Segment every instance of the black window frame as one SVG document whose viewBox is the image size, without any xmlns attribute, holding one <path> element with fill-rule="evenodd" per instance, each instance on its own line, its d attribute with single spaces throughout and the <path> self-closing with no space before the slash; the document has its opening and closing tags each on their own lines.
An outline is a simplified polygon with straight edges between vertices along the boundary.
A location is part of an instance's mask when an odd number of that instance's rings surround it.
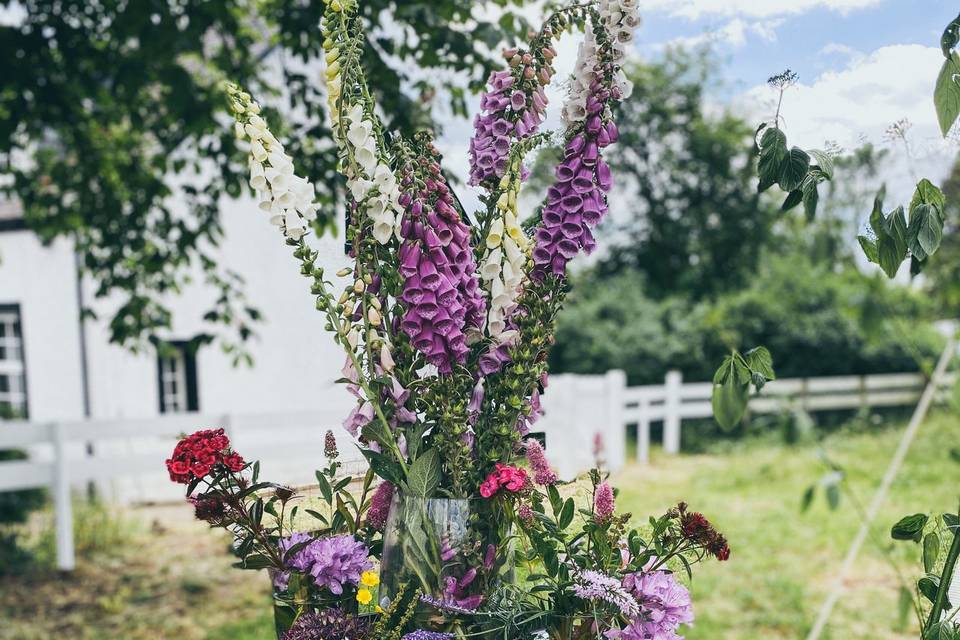
<svg viewBox="0 0 960 640">
<path fill-rule="evenodd" d="M 166 342 L 164 348 L 159 350 L 157 354 L 157 375 L 158 409 L 161 414 L 168 414 L 199 411 L 199 399 L 195 342 L 189 341 L 176 340 Z M 184 369 L 184 379 L 186 395 L 186 406 L 182 409 L 175 410 L 166 406 L 164 384 L 163 362 L 166 357 L 163 349 L 175 349 L 182 358 Z"/>
</svg>

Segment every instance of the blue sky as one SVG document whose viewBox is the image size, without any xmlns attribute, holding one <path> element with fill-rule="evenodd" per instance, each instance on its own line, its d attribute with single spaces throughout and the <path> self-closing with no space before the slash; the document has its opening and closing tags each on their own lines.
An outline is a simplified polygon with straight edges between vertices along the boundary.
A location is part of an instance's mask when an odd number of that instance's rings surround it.
<svg viewBox="0 0 960 640">
<path fill-rule="evenodd" d="M 644 23 L 638 35 L 640 54 L 648 54 L 664 44 L 714 34 L 718 53 L 725 62 L 725 76 L 732 90 L 745 90 L 777 72 L 789 68 L 799 73 L 803 82 L 810 82 L 823 72 L 846 67 L 853 53 L 868 54 L 884 46 L 910 44 L 937 46 L 944 26 L 958 14 L 958 3 L 946 0 L 884 0 L 862 8 L 831 9 L 825 6 L 815 6 L 799 13 L 777 12 L 775 8 L 763 9 L 769 15 L 752 15 L 750 8 L 721 13 L 708 10 L 694 18 L 678 14 L 669 7 L 654 7 L 644 12 Z M 743 41 L 730 41 L 728 36 L 742 33 Z M 766 0 L 755 0 L 754 5 L 777 5 Z"/>
</svg>

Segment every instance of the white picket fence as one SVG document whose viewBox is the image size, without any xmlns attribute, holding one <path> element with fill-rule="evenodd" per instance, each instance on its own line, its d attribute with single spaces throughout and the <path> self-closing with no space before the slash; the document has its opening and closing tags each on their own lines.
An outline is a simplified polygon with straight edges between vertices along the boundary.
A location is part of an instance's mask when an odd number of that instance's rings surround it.
<svg viewBox="0 0 960 640">
<path fill-rule="evenodd" d="M 236 449 L 250 459 L 260 459 L 263 477 L 296 485 L 312 483 L 314 469 L 322 463 L 325 430 L 334 429 L 343 458 L 356 472 L 363 469 L 362 457 L 340 425 L 343 418 L 342 403 L 334 402 L 326 411 L 242 416 L 184 414 L 137 420 L 98 420 L 54 423 L 10 422 L 0 424 L 0 449 L 24 449 L 30 454 L 27 460 L 0 462 L 0 492 L 44 486 L 52 491 L 56 515 L 58 567 L 66 570 L 74 568 L 70 490 L 93 483 L 105 498 L 126 502 L 149 502 L 182 499 L 182 488 L 167 480 L 164 464 L 179 434 L 209 427 L 224 427 Z M 626 426 L 637 424 L 639 461 L 646 462 L 649 456 L 651 423 L 663 423 L 663 450 L 668 453 L 679 453 L 682 420 L 711 417 L 710 383 L 684 383 L 678 371 L 668 373 L 663 385 L 626 387 L 624 372 L 614 370 L 604 375 L 553 375 L 544 398 L 545 415 L 535 428 L 545 435 L 548 456 L 562 478 L 571 478 L 594 464 L 597 440 L 603 444 L 600 454 L 606 468 L 617 472 L 626 462 Z M 786 406 L 799 406 L 811 411 L 914 404 L 926 380 L 919 374 L 886 374 L 882 375 L 778 380 L 766 386 L 762 395 L 751 400 L 750 411 L 756 413 L 777 411 Z"/>
</svg>

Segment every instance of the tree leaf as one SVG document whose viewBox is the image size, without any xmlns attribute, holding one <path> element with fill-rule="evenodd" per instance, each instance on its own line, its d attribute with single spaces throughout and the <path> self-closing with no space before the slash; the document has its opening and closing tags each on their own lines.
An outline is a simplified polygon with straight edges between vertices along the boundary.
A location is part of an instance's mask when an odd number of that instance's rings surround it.
<svg viewBox="0 0 960 640">
<path fill-rule="evenodd" d="M 765 130 L 761 136 L 758 166 L 759 183 L 758 191 L 762 192 L 780 179 L 782 168 L 788 156 L 785 134 L 778 128 L 773 127 Z"/>
<path fill-rule="evenodd" d="M 758 346 L 748 351 L 744 354 L 744 358 L 751 371 L 759 374 L 767 381 L 771 381 L 776 378 L 773 366 L 772 356 L 767 348 L 763 346 Z M 758 388 L 762 387 L 761 383 Z"/>
<path fill-rule="evenodd" d="M 934 103 L 942 136 L 946 137 L 960 113 L 960 85 L 958 81 L 960 74 L 960 54 L 953 52 L 944 62 L 939 73 L 934 90 Z"/>
<path fill-rule="evenodd" d="M 736 376 L 730 375 L 723 384 L 714 385 L 712 393 L 712 406 L 715 420 L 723 429 L 731 429 L 740 421 L 746 410 L 749 393 L 749 385 L 738 382 Z"/>
<path fill-rule="evenodd" d="M 816 180 L 808 177 L 804 182 L 802 189 L 802 196 L 805 214 L 808 221 L 813 221 L 815 217 L 819 196 Z"/>
<path fill-rule="evenodd" d="M 806 512 L 812 504 L 813 499 L 815 495 L 815 485 L 811 485 L 806 488 L 803 494 L 801 501 L 801 512 Z"/>
<path fill-rule="evenodd" d="M 902 207 L 899 207 L 883 219 L 877 241 L 878 253 L 878 263 L 888 277 L 894 278 L 901 264 L 907 255 L 906 230 Z"/>
<path fill-rule="evenodd" d="M 435 448 L 431 448 L 415 460 L 409 469 L 407 479 L 407 487 L 411 494 L 423 498 L 430 498 L 440 484 L 442 471 L 438 450 Z"/>
<path fill-rule="evenodd" d="M 864 235 L 858 235 L 857 239 L 867 259 L 872 263 L 877 264 L 879 260 L 877 243 L 873 240 Z"/>
<path fill-rule="evenodd" d="M 564 530 L 571 525 L 575 512 L 575 505 L 572 498 L 567 498 L 564 504 L 558 519 L 559 529 Z"/>
<path fill-rule="evenodd" d="M 803 197 L 803 193 L 801 189 L 795 189 L 789 193 L 781 206 L 781 211 L 785 212 L 790 210 L 802 201 Z"/>
<path fill-rule="evenodd" d="M 395 485 L 402 485 L 404 480 L 402 469 L 398 464 L 382 454 L 368 449 L 361 449 L 362 453 L 367 459 L 370 466 L 378 476 L 389 481 Z"/>
<path fill-rule="evenodd" d="M 808 152 L 815 162 L 815 164 L 823 174 L 825 178 L 829 180 L 832 179 L 834 172 L 834 161 L 832 156 L 828 153 L 821 150 L 813 149 Z"/>
<path fill-rule="evenodd" d="M 939 535 L 935 532 L 931 532 L 926 535 L 923 540 L 923 562 L 925 571 L 929 573 L 933 571 L 939 556 L 940 544 Z"/>
<path fill-rule="evenodd" d="M 918 182 L 911 200 L 909 208 L 911 211 L 918 205 L 922 203 L 932 204 L 942 215 L 945 204 L 945 197 L 942 191 L 935 185 L 925 178 Z"/>
<path fill-rule="evenodd" d="M 777 182 L 781 189 L 785 191 L 791 191 L 801 186 L 802 183 L 807 174 L 809 168 L 810 156 L 804 151 L 798 147 L 794 146 L 790 150 L 786 159 L 782 164 L 779 178 Z"/>
<path fill-rule="evenodd" d="M 935 601 L 939 583 L 939 576 L 933 575 L 928 575 L 919 579 L 917 585 L 919 592 L 932 603 Z"/>
<path fill-rule="evenodd" d="M 921 203 L 911 210 L 910 221 L 907 233 L 908 244 L 910 249 L 921 261 L 936 252 L 941 243 L 943 231 L 943 220 L 933 204 Z"/>
<path fill-rule="evenodd" d="M 924 527 L 929 519 L 926 514 L 917 513 L 903 518 L 891 527 L 891 537 L 896 540 L 912 540 L 916 542 L 920 541 Z"/>
</svg>

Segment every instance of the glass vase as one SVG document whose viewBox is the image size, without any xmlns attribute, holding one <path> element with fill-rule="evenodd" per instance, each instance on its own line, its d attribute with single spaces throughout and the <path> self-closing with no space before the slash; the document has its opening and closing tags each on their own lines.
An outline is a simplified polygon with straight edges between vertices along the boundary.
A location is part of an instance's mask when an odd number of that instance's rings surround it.
<svg viewBox="0 0 960 640">
<path fill-rule="evenodd" d="M 461 627 L 471 618 L 470 613 L 477 608 L 500 582 L 512 580 L 512 547 L 510 540 L 509 518 L 502 512 L 503 506 L 498 500 L 435 498 L 424 498 L 397 493 L 393 500 L 385 531 L 381 571 L 381 595 L 391 601 L 403 588 L 420 590 L 423 596 L 416 620 L 427 630 L 450 631 Z"/>
</svg>

